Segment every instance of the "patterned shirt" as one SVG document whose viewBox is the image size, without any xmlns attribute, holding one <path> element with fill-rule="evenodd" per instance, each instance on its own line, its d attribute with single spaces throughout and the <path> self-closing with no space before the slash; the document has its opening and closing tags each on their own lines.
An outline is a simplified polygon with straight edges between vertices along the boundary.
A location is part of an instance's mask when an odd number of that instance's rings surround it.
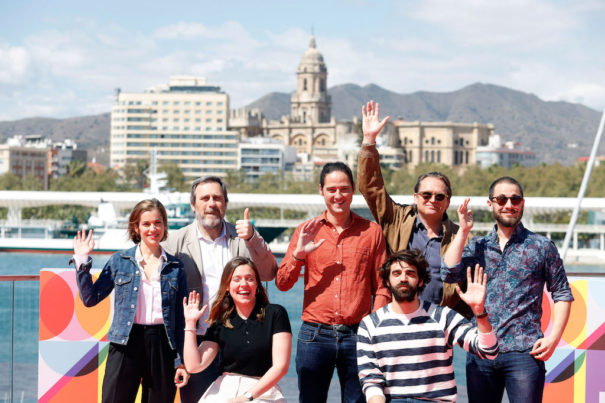
<svg viewBox="0 0 605 403">
<path fill-rule="evenodd" d="M 363 319 L 358 330 L 357 353 L 359 376 L 363 391 L 367 400 L 376 395 L 384 395 L 392 399 L 412 398 L 433 401 L 456 401 L 457 391 L 452 361 L 453 357 L 453 346 L 457 344 L 470 353 L 477 354 L 480 358 L 494 359 L 498 353 L 498 343 L 493 331 L 481 333 L 464 317 L 449 308 L 422 301 L 420 307 L 414 312 L 407 314 L 394 313 L 390 304 L 367 316 Z"/>
<path fill-rule="evenodd" d="M 327 220 L 326 211 L 321 216 L 322 226 L 316 235 L 314 241 L 325 240 L 317 249 L 305 256 L 304 262 L 293 257 L 301 230 L 305 223 L 299 225 L 292 237 L 287 251 L 278 269 L 276 277 L 276 287 L 282 291 L 287 291 L 298 281 L 302 267 L 305 266 L 304 277 L 305 282 L 302 320 L 311 322 L 331 325 L 336 324 L 358 324 L 365 315 L 390 302 L 390 294 L 381 281 L 378 270 L 386 258 L 385 241 L 379 226 L 353 213 L 351 225 L 339 234 L 335 227 Z"/>
<path fill-rule="evenodd" d="M 500 249 L 496 225 L 492 232 L 485 236 L 472 238 L 464 249 L 461 262 L 451 268 L 442 263 L 442 281 L 458 281 L 465 277 L 467 267 L 474 267 L 476 263 L 484 267 L 487 278 L 487 291 L 485 307 L 500 343 L 500 352 L 517 351 L 529 351 L 537 339 L 544 337 L 541 329 L 542 303 L 544 284 L 551 294 L 554 301 L 574 301 L 561 258 L 554 243 L 544 236 L 530 232 L 520 222 L 503 250 Z"/>
</svg>

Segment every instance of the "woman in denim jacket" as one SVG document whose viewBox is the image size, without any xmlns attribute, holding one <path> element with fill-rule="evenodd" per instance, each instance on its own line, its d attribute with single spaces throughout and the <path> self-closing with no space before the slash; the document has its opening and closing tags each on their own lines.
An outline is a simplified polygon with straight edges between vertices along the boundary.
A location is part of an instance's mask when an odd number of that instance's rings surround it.
<svg viewBox="0 0 605 403">
<path fill-rule="evenodd" d="M 175 401 L 176 388 L 186 385 L 189 376 L 182 363 L 182 354 L 184 335 L 184 318 L 182 302 L 187 293 L 186 276 L 181 262 L 164 251 L 159 243 L 167 238 L 167 219 L 165 207 L 156 199 L 139 201 L 130 214 L 128 229 L 129 237 L 136 244 L 133 248 L 113 254 L 94 283 L 90 273 L 92 261 L 89 256 L 94 247 L 92 232 L 79 231 L 74 238 L 74 258 L 77 269 L 77 283 L 81 298 L 85 306 L 94 306 L 105 298 L 115 289 L 113 320 L 107 336 L 110 342 L 102 388 L 102 402 L 134 402 L 142 381 L 142 403 L 159 402 L 163 403 Z"/>
</svg>

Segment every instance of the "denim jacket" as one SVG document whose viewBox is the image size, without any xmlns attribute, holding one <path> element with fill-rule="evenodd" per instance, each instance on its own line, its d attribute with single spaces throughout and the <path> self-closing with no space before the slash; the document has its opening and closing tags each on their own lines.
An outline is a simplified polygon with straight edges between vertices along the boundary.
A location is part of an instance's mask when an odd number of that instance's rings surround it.
<svg viewBox="0 0 605 403">
<path fill-rule="evenodd" d="M 105 265 L 97 280 L 93 284 L 90 269 L 92 265 L 91 257 L 86 263 L 81 264 L 76 273 L 78 289 L 84 305 L 88 307 L 96 305 L 110 294 L 115 287 L 113 320 L 106 338 L 111 342 L 123 345 L 127 344 L 134 320 L 141 280 L 141 275 L 135 257 L 137 245 L 129 249 L 115 253 Z M 184 317 L 182 301 L 187 294 L 187 288 L 185 272 L 181 261 L 167 253 L 167 260 L 163 263 L 160 274 L 160 280 L 162 295 L 162 308 L 164 324 L 170 347 L 178 352 L 174 367 L 182 365 L 182 354 L 184 338 Z"/>
</svg>

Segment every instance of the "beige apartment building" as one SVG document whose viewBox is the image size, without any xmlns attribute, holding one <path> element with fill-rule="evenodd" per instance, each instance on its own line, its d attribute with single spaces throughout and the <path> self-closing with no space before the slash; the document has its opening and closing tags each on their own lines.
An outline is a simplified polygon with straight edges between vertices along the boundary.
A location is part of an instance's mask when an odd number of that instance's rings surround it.
<svg viewBox="0 0 605 403">
<path fill-rule="evenodd" d="M 115 169 L 142 159 L 149 159 L 150 152 L 155 148 L 157 151 L 158 163 L 173 162 L 179 166 L 186 177 L 193 178 L 210 174 L 224 176 L 228 170 L 237 170 L 239 131 L 228 130 L 229 118 L 229 97 L 216 86 L 207 85 L 205 77 L 171 76 L 168 85 L 159 85 L 147 91 L 138 93 L 125 93 L 117 90 L 111 116 L 110 163 Z"/>
<path fill-rule="evenodd" d="M 394 123 L 396 136 L 403 151 L 405 165 L 410 169 L 422 163 L 432 163 L 443 164 L 462 169 L 477 164 L 477 148 L 488 145 L 490 136 L 494 135 L 494 126 L 490 124 L 445 122 L 411 122 L 398 120 Z"/>
</svg>

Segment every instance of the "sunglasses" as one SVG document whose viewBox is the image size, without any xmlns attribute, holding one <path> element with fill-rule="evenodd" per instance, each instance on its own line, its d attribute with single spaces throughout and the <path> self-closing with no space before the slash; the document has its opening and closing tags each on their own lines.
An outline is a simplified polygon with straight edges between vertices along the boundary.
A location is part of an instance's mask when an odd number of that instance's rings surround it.
<svg viewBox="0 0 605 403">
<path fill-rule="evenodd" d="M 500 195 L 498 196 L 492 197 L 491 200 L 501 206 L 505 206 L 510 199 L 511 203 L 511 204 L 516 206 L 520 204 L 523 200 L 523 197 L 518 195 L 514 195 L 510 197 L 504 196 L 505 195 Z"/>
<path fill-rule="evenodd" d="M 425 201 L 429 201 L 434 195 L 436 201 L 441 202 L 445 200 L 445 199 L 449 197 L 445 194 L 441 193 L 422 192 L 417 194 L 422 197 Z"/>
</svg>

